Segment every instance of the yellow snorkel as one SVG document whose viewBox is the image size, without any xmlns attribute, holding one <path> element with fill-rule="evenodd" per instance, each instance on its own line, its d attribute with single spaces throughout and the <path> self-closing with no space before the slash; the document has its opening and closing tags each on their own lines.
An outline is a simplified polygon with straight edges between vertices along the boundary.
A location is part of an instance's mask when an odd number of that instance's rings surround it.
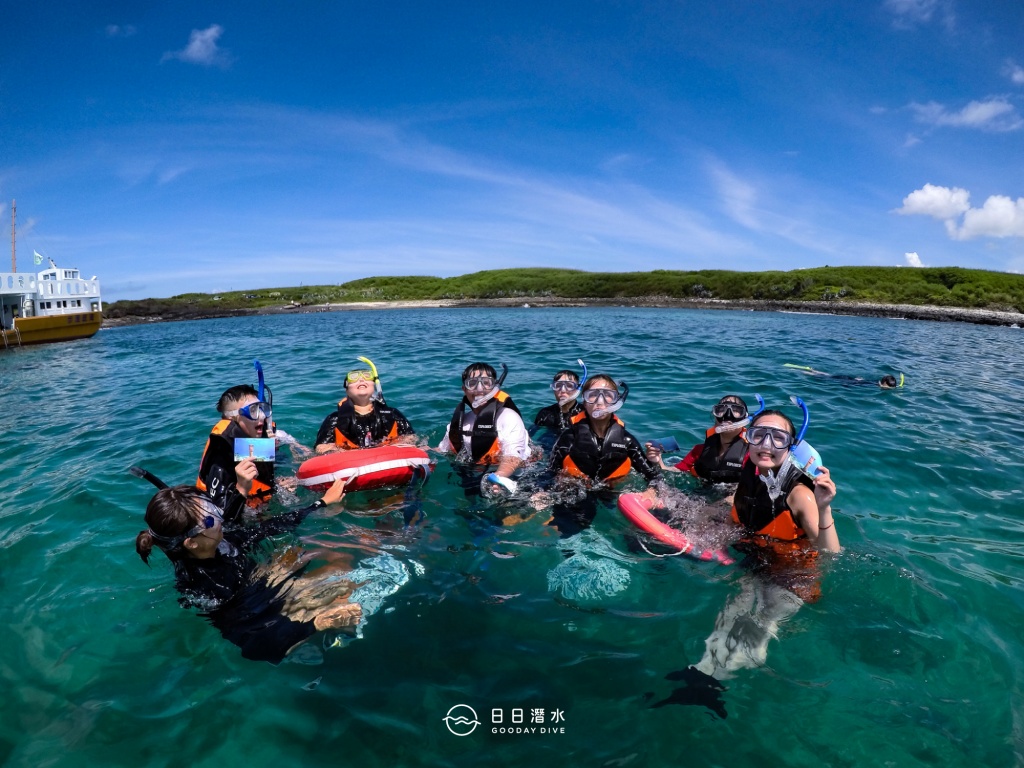
<svg viewBox="0 0 1024 768">
<path fill-rule="evenodd" d="M 898 389 L 904 387 L 904 375 L 901 371 L 898 385 Z"/>
<path fill-rule="evenodd" d="M 374 398 L 383 403 L 385 402 L 382 389 L 379 378 L 377 369 L 374 363 L 367 357 L 358 357 L 357 359 L 368 366 L 372 375 L 375 388 L 375 393 Z"/>
</svg>

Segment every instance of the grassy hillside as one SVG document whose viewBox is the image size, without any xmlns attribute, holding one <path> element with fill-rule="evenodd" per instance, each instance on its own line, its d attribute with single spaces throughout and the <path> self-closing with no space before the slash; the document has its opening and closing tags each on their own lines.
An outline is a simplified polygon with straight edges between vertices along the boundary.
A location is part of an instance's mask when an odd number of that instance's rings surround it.
<svg viewBox="0 0 1024 768">
<path fill-rule="evenodd" d="M 678 299 L 821 301 L 853 301 L 988 309 L 1024 312 L 1024 279 L 1022 275 L 957 268 L 824 267 L 797 271 L 743 272 L 708 270 L 692 272 L 661 270 L 631 273 L 598 273 L 546 268 L 495 270 L 448 278 L 422 277 L 371 277 L 336 285 L 251 290 L 218 294 L 184 294 L 170 298 L 115 302 L 107 306 L 105 314 L 110 317 L 141 316 L 183 317 L 294 303 L 301 305 L 374 301 L 514 298 L 617 299 L 664 297 Z"/>
</svg>

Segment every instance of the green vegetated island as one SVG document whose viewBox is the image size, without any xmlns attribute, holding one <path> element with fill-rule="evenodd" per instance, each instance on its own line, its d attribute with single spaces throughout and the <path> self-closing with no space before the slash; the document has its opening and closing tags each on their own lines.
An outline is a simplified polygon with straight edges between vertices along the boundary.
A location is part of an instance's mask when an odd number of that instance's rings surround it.
<svg viewBox="0 0 1024 768">
<path fill-rule="evenodd" d="M 447 278 L 419 276 L 369 277 L 340 284 L 232 291 L 218 294 L 189 293 L 167 298 L 117 301 L 106 306 L 104 315 L 112 324 L 350 308 L 385 303 L 407 306 L 537 306 L 622 305 L 806 311 L 1014 325 L 1024 321 L 1024 275 L 960 268 L 860 267 L 825 267 L 788 271 L 744 272 L 720 270 L 606 273 L 544 268 L 500 269 Z"/>
</svg>

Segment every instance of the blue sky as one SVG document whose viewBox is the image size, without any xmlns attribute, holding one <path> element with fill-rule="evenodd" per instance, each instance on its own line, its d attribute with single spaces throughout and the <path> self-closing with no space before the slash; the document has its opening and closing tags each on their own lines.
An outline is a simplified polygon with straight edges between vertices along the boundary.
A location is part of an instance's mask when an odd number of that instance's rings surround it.
<svg viewBox="0 0 1024 768">
<path fill-rule="evenodd" d="M 1024 271 L 1024 3 L 935 0 L 489 3 L 222 3 L 52 2 L 6 3 L 0 33 L 0 221 L 9 227 L 11 199 L 17 199 L 19 269 L 32 270 L 32 250 L 100 277 L 106 300 L 330 282 L 387 274 L 457 275 L 495 267 L 558 266 L 598 271 L 719 268 L 753 270 L 839 265 L 952 265 L 1008 271 Z"/>
</svg>

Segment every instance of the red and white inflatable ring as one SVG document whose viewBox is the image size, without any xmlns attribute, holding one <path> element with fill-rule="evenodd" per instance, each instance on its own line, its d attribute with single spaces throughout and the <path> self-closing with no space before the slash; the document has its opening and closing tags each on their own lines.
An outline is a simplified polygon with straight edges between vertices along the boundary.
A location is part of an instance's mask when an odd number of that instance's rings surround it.
<svg viewBox="0 0 1024 768">
<path fill-rule="evenodd" d="M 407 445 L 386 445 L 375 448 L 344 450 L 316 456 L 303 462 L 298 469 L 297 476 L 299 484 L 309 487 L 329 485 L 339 478 L 346 478 L 346 491 L 360 491 L 392 486 L 407 485 L 416 479 L 428 476 L 432 468 L 429 456 L 421 449 Z"/>
</svg>

